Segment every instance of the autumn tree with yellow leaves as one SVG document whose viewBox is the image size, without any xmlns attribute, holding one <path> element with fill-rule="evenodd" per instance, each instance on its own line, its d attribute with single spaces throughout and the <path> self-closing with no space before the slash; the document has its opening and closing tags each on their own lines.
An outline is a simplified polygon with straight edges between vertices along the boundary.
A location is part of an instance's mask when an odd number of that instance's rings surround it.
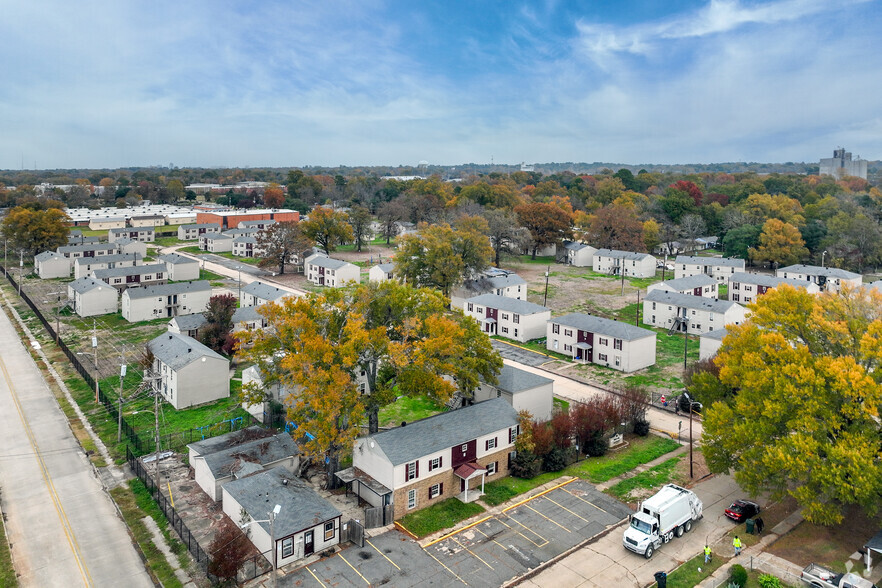
<svg viewBox="0 0 882 588">
<path fill-rule="evenodd" d="M 693 375 L 690 389 L 706 406 L 703 443 L 704 453 L 711 471 L 719 473 L 734 471 L 736 481 L 753 496 L 768 490 L 775 500 L 790 495 L 798 501 L 807 520 L 825 526 L 843 521 L 843 506 L 857 504 L 873 515 L 882 503 L 882 341 L 882 294 L 871 288 L 846 289 L 840 294 L 811 295 L 804 290 L 782 285 L 757 299 L 748 323 L 730 327 L 715 362 L 717 368 Z"/>
<path fill-rule="evenodd" d="M 331 290 L 301 298 L 285 298 L 282 304 L 268 303 L 259 310 L 268 319 L 268 329 L 240 333 L 239 355 L 243 361 L 257 364 L 264 376 L 264 384 L 280 384 L 291 393 L 285 398 L 289 419 L 311 435 L 304 448 L 306 455 L 327 464 L 328 482 L 333 487 L 341 453 L 351 446 L 361 425 L 367 424 L 369 432 L 377 432 L 379 410 L 399 397 L 424 395 L 443 404 L 458 390 L 467 399 L 483 380 L 494 383 L 503 362 L 475 321 L 458 311 L 447 311 L 445 298 L 434 290 L 413 288 L 392 281 Z M 243 400 L 250 404 L 265 401 L 265 392 L 253 386 L 243 390 Z M 358 390 L 361 376 L 367 379 L 366 391 Z"/>
</svg>

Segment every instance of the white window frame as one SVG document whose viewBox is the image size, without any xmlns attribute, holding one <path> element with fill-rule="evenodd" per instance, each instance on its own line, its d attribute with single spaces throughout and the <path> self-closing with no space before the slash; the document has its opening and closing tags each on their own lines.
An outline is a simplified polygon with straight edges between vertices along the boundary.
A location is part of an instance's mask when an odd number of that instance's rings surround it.
<svg viewBox="0 0 882 588">
<path fill-rule="evenodd" d="M 436 498 L 441 495 L 440 494 L 440 483 L 437 483 L 429 487 L 429 498 L 432 499 Z"/>
<path fill-rule="evenodd" d="M 410 489 L 407 494 L 407 509 L 410 510 L 416 508 L 417 502 L 416 489 Z"/>
</svg>

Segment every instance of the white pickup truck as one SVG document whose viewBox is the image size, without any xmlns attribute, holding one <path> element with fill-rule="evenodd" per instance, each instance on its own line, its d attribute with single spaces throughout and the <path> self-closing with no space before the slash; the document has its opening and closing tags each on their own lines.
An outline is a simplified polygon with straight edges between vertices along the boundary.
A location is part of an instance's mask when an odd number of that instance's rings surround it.
<svg viewBox="0 0 882 588">
<path fill-rule="evenodd" d="M 876 586 L 869 580 L 853 573 L 838 573 L 813 563 L 802 570 L 801 579 L 805 584 L 814 588 L 876 588 Z"/>
</svg>

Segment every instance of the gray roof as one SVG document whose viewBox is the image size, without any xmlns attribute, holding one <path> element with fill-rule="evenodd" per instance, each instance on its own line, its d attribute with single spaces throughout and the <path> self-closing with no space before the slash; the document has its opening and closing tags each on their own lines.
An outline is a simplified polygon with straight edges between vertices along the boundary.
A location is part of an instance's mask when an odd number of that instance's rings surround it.
<svg viewBox="0 0 882 588">
<path fill-rule="evenodd" d="M 250 294 L 262 300 L 274 301 L 291 293 L 287 291 L 260 281 L 254 281 L 242 287 L 242 292 L 245 293 Z"/>
<path fill-rule="evenodd" d="M 180 228 L 184 228 L 185 230 L 190 229 L 209 228 L 213 228 L 220 229 L 219 223 L 200 223 L 198 224 L 191 224 L 181 225 Z"/>
<path fill-rule="evenodd" d="M 700 338 L 705 338 L 717 340 L 722 340 L 727 333 L 727 328 L 719 328 L 700 334 Z"/>
<path fill-rule="evenodd" d="M 214 240 L 233 239 L 234 236 L 223 233 L 214 233 L 210 234 L 205 234 L 201 236 L 208 240 Z"/>
<path fill-rule="evenodd" d="M 170 322 L 174 322 L 180 330 L 184 331 L 195 330 L 203 326 L 207 321 L 207 320 L 203 313 L 193 313 L 195 314 L 179 315 L 173 318 Z"/>
<path fill-rule="evenodd" d="M 598 249 L 594 254 L 595 256 L 608 257 L 627 260 L 642 260 L 654 257 L 646 253 L 640 253 L 606 249 Z"/>
<path fill-rule="evenodd" d="M 81 234 L 77 235 L 70 234 L 68 237 L 68 245 L 77 244 L 92 244 L 100 242 L 100 237 L 96 236 L 82 236 Z"/>
<path fill-rule="evenodd" d="M 518 275 L 513 273 L 506 273 L 498 275 L 484 276 L 465 281 L 463 287 L 466 291 L 478 293 L 481 292 L 490 292 L 497 289 L 520 285 L 525 285 L 526 281 Z"/>
<path fill-rule="evenodd" d="M 180 369 L 203 357 L 208 357 L 220 359 L 228 363 L 228 360 L 190 336 L 170 332 L 166 332 L 153 339 L 148 343 L 148 347 L 157 359 L 172 369 Z"/>
<path fill-rule="evenodd" d="M 241 473 L 246 463 L 251 463 L 266 466 L 299 454 L 299 449 L 290 434 L 283 432 L 268 438 L 252 440 L 217 451 L 202 456 L 215 478 L 222 478 Z"/>
<path fill-rule="evenodd" d="M 739 272 L 732 274 L 729 278 L 729 282 L 735 282 L 762 286 L 774 288 L 782 284 L 788 284 L 797 288 L 804 288 L 808 281 L 791 278 L 784 278 L 763 274 Z"/>
<path fill-rule="evenodd" d="M 96 221 L 101 222 L 112 221 L 114 222 L 123 221 L 127 220 L 125 216 L 111 216 L 103 217 L 97 216 L 89 220 L 92 221 Z"/>
<path fill-rule="evenodd" d="M 115 290 L 106 283 L 91 277 L 82 277 L 68 284 L 69 287 L 79 294 L 83 294 L 96 289 L 105 288 Z"/>
<path fill-rule="evenodd" d="M 67 253 L 106 250 L 118 250 L 119 247 L 117 243 L 86 243 L 88 244 L 62 246 L 58 247 L 57 251 L 62 254 Z"/>
<path fill-rule="evenodd" d="M 275 468 L 270 470 L 240 479 L 227 482 L 223 487 L 251 518 L 258 521 L 267 520 L 268 516 L 276 504 L 281 505 L 281 510 L 274 520 L 275 533 L 276 537 L 284 537 L 307 529 L 341 516 L 340 511 L 291 474 L 279 468 Z M 269 522 L 259 523 L 269 533 Z"/>
<path fill-rule="evenodd" d="M 198 455 L 206 455 L 214 452 L 221 451 L 228 448 L 248 441 L 270 437 L 274 435 L 276 431 L 258 426 L 252 426 L 245 429 L 224 434 L 188 444 L 187 447 L 193 452 Z"/>
<path fill-rule="evenodd" d="M 571 327 L 578 330 L 595 333 L 627 341 L 636 340 L 656 335 L 652 331 L 623 322 L 581 313 L 572 313 L 550 319 L 549 322 Z"/>
<path fill-rule="evenodd" d="M 151 226 L 147 226 L 143 227 L 131 227 L 113 228 L 109 229 L 109 233 L 113 233 L 116 234 L 120 233 L 139 232 L 146 231 L 151 232 L 155 232 L 155 227 Z"/>
<path fill-rule="evenodd" d="M 170 295 L 201 291 L 211 291 L 211 287 L 208 281 L 204 280 L 197 280 L 199 281 L 180 282 L 169 284 L 140 287 L 131 288 L 127 289 L 123 295 L 127 295 L 131 299 L 135 299 L 166 296 Z"/>
<path fill-rule="evenodd" d="M 323 256 L 319 256 L 309 261 L 310 264 L 328 269 L 336 270 L 351 264 L 345 261 Z"/>
<path fill-rule="evenodd" d="M 741 306 L 732 301 L 713 300 L 713 299 L 685 294 L 675 293 L 658 290 L 653 290 L 647 294 L 644 300 L 648 302 L 657 302 L 692 309 L 709 311 L 717 313 L 724 313 L 733 307 Z"/>
<path fill-rule="evenodd" d="M 134 239 L 132 239 L 128 237 L 125 237 L 114 240 L 116 241 L 113 242 L 121 247 L 125 245 L 127 245 L 131 243 L 141 243 L 141 242 Z"/>
<path fill-rule="evenodd" d="M 399 465 L 452 447 L 491 433 L 518 425 L 517 411 L 503 398 L 496 398 L 464 408 L 444 413 L 410 423 L 406 426 L 378 433 L 371 437 L 380 447 L 393 465 Z"/>
<path fill-rule="evenodd" d="M 248 322 L 260 320 L 266 318 L 258 312 L 258 306 L 243 306 L 235 310 L 232 319 L 234 325 L 239 322 Z"/>
<path fill-rule="evenodd" d="M 382 271 L 388 273 L 393 272 L 395 265 L 394 263 L 385 263 L 383 264 L 379 264 L 375 267 L 379 268 Z"/>
<path fill-rule="evenodd" d="M 568 241 L 563 245 L 567 250 L 576 251 L 591 247 L 590 245 L 584 243 Z"/>
<path fill-rule="evenodd" d="M 55 258 L 60 258 L 64 259 L 64 256 L 56 252 L 52 251 L 45 251 L 40 253 L 35 256 L 35 261 L 40 262 Z"/>
<path fill-rule="evenodd" d="M 498 383 L 496 387 L 501 390 L 514 394 L 532 389 L 552 383 L 552 379 L 541 376 L 509 365 L 504 365 L 498 376 Z"/>
<path fill-rule="evenodd" d="M 121 253 L 123 254 L 118 254 L 95 257 L 82 257 L 74 259 L 74 265 L 89 265 L 99 263 L 115 263 L 125 261 L 136 261 L 142 257 L 134 253 Z"/>
<path fill-rule="evenodd" d="M 702 288 L 706 286 L 714 285 L 718 282 L 712 277 L 704 273 L 691 276 L 670 280 L 660 283 L 677 291 L 690 290 L 697 288 Z"/>
<path fill-rule="evenodd" d="M 231 237 L 235 237 L 245 235 L 250 235 L 258 233 L 260 229 L 254 228 L 247 228 L 249 227 L 241 228 L 236 227 L 223 232 L 223 234 Z"/>
<path fill-rule="evenodd" d="M 823 276 L 828 278 L 849 279 L 862 278 L 861 274 L 854 273 L 849 271 L 838 268 L 833 268 L 796 264 L 782 268 L 778 268 L 777 272 L 799 273 L 814 276 Z"/>
<path fill-rule="evenodd" d="M 249 243 L 256 244 L 257 240 L 254 236 L 244 235 L 235 238 L 233 243 Z"/>
<path fill-rule="evenodd" d="M 711 266 L 719 266 L 741 268 L 742 270 L 745 266 L 745 261 L 740 259 L 721 257 L 682 256 L 678 255 L 675 260 L 675 263 L 686 264 L 695 264 Z"/>
<path fill-rule="evenodd" d="M 195 263 L 198 264 L 199 262 L 198 260 L 175 253 L 170 253 L 158 257 L 157 259 L 165 263 L 169 263 L 175 265 L 179 265 Z"/>
<path fill-rule="evenodd" d="M 547 307 L 521 300 L 494 294 L 485 294 L 469 298 L 465 302 L 466 304 L 471 303 L 480 305 L 504 311 L 525 315 L 535 314 L 543 312 L 550 311 Z"/>
<path fill-rule="evenodd" d="M 166 265 L 161 264 L 155 264 L 136 266 L 128 266 L 94 270 L 94 276 L 100 279 L 115 277 L 138 275 L 153 273 L 166 272 Z"/>
</svg>

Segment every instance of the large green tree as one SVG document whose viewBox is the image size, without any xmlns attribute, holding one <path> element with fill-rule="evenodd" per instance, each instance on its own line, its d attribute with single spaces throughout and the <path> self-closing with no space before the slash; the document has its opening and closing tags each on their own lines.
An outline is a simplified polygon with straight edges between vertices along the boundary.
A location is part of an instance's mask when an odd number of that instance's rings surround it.
<svg viewBox="0 0 882 588">
<path fill-rule="evenodd" d="M 483 222 L 483 226 L 468 220 L 460 220 L 456 229 L 447 224 L 427 226 L 422 224 L 417 233 L 403 236 L 398 239 L 398 250 L 394 258 L 396 266 L 396 274 L 414 286 L 438 288 L 445 296 L 449 296 L 452 287 L 475 274 L 487 268 L 493 255 L 493 250 L 485 233 L 488 229 L 487 223 L 481 219 L 475 219 Z"/>
<path fill-rule="evenodd" d="M 336 289 L 302 298 L 287 298 L 282 305 L 268 303 L 262 311 L 269 320 L 269 329 L 241 334 L 243 338 L 240 354 L 244 360 L 257 363 L 270 382 L 277 382 L 294 391 L 287 400 L 290 418 L 315 437 L 307 443 L 307 452 L 315 457 L 328 458 L 329 474 L 334 473 L 340 450 L 352 443 L 366 414 L 370 432 L 378 431 L 378 410 L 403 395 L 423 395 L 445 403 L 457 389 L 468 398 L 482 379 L 493 383 L 503 363 L 475 321 L 459 312 L 447 312 L 444 296 L 427 289 L 417 289 L 392 281 L 361 285 L 348 289 Z M 253 401 L 261 399 L 262 391 L 251 389 L 243 392 Z M 363 376 L 367 381 L 366 394 L 359 394 L 358 383 Z"/>
<path fill-rule="evenodd" d="M 308 220 L 301 221 L 301 231 L 305 236 L 313 241 L 328 254 L 341 244 L 352 241 L 353 233 L 348 216 L 345 212 L 337 211 L 322 207 L 316 207 L 310 213 Z"/>
<path fill-rule="evenodd" d="M 57 208 L 50 208 L 43 210 L 22 206 L 10 209 L 2 223 L 2 230 L 4 238 L 9 240 L 9 250 L 21 250 L 31 255 L 50 250 L 54 250 L 59 246 L 67 244 L 69 229 L 68 223 L 70 220 L 63 211 Z"/>
<path fill-rule="evenodd" d="M 789 494 L 798 501 L 807 520 L 821 525 L 842 522 L 844 505 L 857 504 L 873 515 L 882 503 L 882 385 L 882 293 L 866 288 L 812 296 L 804 290 L 782 285 L 759 298 L 748 323 L 731 327 L 715 361 L 720 372 L 707 371 L 692 376 L 691 390 L 705 403 L 703 447 L 710 470 L 719 473 L 733 471 L 737 481 L 751 496 L 768 491 L 777 499 Z"/>
<path fill-rule="evenodd" d="M 356 205 L 351 208 L 348 217 L 348 221 L 352 231 L 354 243 L 357 251 L 361 251 L 365 243 L 370 241 L 372 237 L 372 232 L 371 228 L 372 218 L 370 211 L 365 206 Z"/>
</svg>

